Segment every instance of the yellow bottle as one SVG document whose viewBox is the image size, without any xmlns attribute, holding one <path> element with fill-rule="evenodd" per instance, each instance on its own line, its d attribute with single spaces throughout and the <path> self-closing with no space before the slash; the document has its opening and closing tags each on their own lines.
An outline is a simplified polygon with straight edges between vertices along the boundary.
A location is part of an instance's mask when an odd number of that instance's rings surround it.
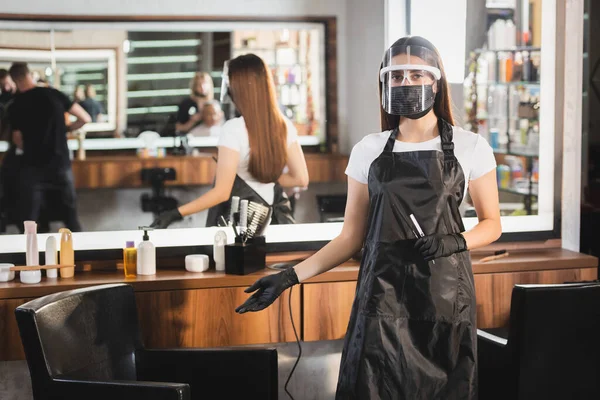
<svg viewBox="0 0 600 400">
<path fill-rule="evenodd" d="M 74 252 L 73 247 L 72 234 L 70 230 L 66 228 L 59 229 L 59 233 L 61 233 L 60 250 L 60 265 L 74 265 Z M 66 267 L 64 268 L 60 268 L 60 274 L 61 278 L 72 278 L 74 275 L 74 267 Z"/>
<path fill-rule="evenodd" d="M 125 277 L 128 278 L 136 277 L 137 263 L 137 250 L 134 245 L 134 241 L 127 241 L 126 246 L 123 250 L 124 269 Z"/>
</svg>

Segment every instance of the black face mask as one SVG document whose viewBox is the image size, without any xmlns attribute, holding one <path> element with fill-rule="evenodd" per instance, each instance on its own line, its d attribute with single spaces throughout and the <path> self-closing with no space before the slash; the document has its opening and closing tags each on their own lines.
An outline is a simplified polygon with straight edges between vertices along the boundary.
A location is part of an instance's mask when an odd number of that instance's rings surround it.
<svg viewBox="0 0 600 400">
<path fill-rule="evenodd" d="M 403 116 L 412 119 L 418 119 L 424 116 L 433 108 L 435 100 L 435 94 L 433 91 L 433 85 L 423 86 L 417 85 L 415 86 L 399 86 L 390 88 L 390 95 L 389 114 Z"/>
</svg>

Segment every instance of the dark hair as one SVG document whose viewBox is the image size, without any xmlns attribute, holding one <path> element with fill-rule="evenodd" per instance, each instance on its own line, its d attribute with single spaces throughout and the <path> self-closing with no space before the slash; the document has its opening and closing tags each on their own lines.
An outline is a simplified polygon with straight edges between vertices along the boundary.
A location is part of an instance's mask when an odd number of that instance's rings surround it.
<svg viewBox="0 0 600 400">
<path fill-rule="evenodd" d="M 0 79 L 5 79 L 9 74 L 9 72 L 5 69 L 0 69 Z"/>
<path fill-rule="evenodd" d="M 396 41 L 391 47 L 398 46 L 420 46 L 432 51 L 434 55 L 432 60 L 431 57 L 424 57 L 425 61 L 430 62 L 437 65 L 441 73 L 441 77 L 437 84 L 438 91 L 437 91 L 433 109 L 436 116 L 446 121 L 454 126 L 454 120 L 451 107 L 451 102 L 450 93 L 442 60 L 438 51 L 432 43 L 422 37 L 416 36 L 407 36 Z M 400 116 L 388 114 L 380 104 L 380 117 L 381 129 L 384 131 L 394 129 L 400 124 Z M 382 91 L 378 74 L 378 83 L 380 100 L 382 95 Z M 382 63 L 379 72 L 383 67 L 383 61 Z"/>
<path fill-rule="evenodd" d="M 10 75 L 13 80 L 15 81 L 20 80 L 26 77 L 30 72 L 27 63 L 23 62 L 16 62 L 11 65 L 11 66 L 9 70 Z"/>
</svg>

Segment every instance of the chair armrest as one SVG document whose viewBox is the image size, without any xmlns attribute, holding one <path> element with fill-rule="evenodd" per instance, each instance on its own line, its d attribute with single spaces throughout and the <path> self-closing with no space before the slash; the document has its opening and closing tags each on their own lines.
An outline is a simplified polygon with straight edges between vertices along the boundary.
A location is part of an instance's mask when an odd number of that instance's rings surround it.
<svg viewBox="0 0 600 400">
<path fill-rule="evenodd" d="M 74 380 L 62 378 L 60 379 L 53 379 L 51 385 L 52 395 L 48 398 L 53 398 L 67 400 L 79 400 L 83 399 L 87 400 L 100 399 L 124 399 L 128 398 L 133 399 L 158 400 L 186 400 L 190 399 L 190 390 L 189 385 L 181 383 L 149 382 L 137 381 L 94 381 Z"/>
<path fill-rule="evenodd" d="M 508 341 L 507 339 L 489 332 L 484 331 L 486 330 L 477 329 L 478 342 L 485 342 L 486 345 L 489 344 L 492 346 L 496 346 L 501 349 L 505 347 Z"/>
<path fill-rule="evenodd" d="M 136 367 L 139 380 L 152 381 L 156 380 L 187 383 L 191 386 L 191 399 L 236 398 L 276 399 L 278 394 L 278 374 L 277 351 L 273 349 L 244 349 L 227 348 L 223 349 L 193 349 L 137 350 L 136 355 Z"/>
<path fill-rule="evenodd" d="M 477 331 L 477 346 L 479 385 L 479 395 L 480 399 L 496 400 L 512 398 L 508 394 L 512 388 L 510 361 L 510 356 L 507 339 L 497 336 L 479 329 Z"/>
<path fill-rule="evenodd" d="M 509 362 L 508 341 L 505 339 L 482 330 L 477 329 L 477 338 L 479 369 L 490 369 L 495 370 L 507 367 Z"/>
</svg>

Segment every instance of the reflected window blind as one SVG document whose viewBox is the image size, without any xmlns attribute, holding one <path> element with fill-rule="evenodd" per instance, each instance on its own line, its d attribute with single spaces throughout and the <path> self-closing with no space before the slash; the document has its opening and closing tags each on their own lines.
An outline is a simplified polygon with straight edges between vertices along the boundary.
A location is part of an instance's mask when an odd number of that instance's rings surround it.
<svg viewBox="0 0 600 400">
<path fill-rule="evenodd" d="M 169 116 L 176 116 L 178 104 L 190 94 L 189 84 L 202 58 L 202 42 L 198 33 L 190 32 L 128 32 L 129 50 L 127 57 L 127 136 L 137 136 L 141 131 L 149 130 L 158 132 L 162 135 L 169 135 L 171 128 L 169 123 Z"/>
<path fill-rule="evenodd" d="M 190 32 L 128 32 L 129 50 L 127 57 L 127 136 L 136 136 L 141 132 L 147 130 L 155 131 L 164 136 L 173 135 L 175 120 L 179 104 L 190 94 L 190 82 L 196 72 L 208 69 L 215 83 L 215 98 L 218 100 L 222 65 L 217 68 L 203 68 L 213 51 L 213 43 L 204 43 L 203 36 L 206 37 L 206 33 Z"/>
</svg>

